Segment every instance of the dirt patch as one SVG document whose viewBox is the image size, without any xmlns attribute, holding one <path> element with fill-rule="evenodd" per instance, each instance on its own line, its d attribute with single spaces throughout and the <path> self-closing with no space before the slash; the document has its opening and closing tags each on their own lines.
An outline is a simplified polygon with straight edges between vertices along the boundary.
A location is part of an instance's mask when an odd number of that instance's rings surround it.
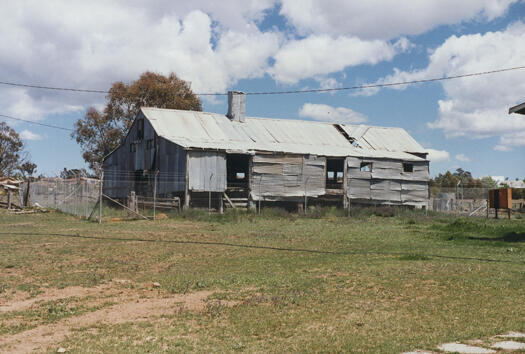
<svg viewBox="0 0 525 354">
<path fill-rule="evenodd" d="M 0 337 L 1 348 L 14 353 L 25 353 L 35 351 L 44 351 L 50 346 L 58 344 L 75 328 L 86 327 L 98 324 L 106 324 L 113 325 L 128 322 L 144 321 L 164 315 L 174 314 L 182 308 L 186 310 L 199 311 L 205 310 L 207 303 L 207 298 L 215 292 L 208 290 L 182 295 L 175 295 L 164 298 L 141 298 L 137 292 L 133 297 L 125 296 L 121 299 L 119 304 L 75 317 L 65 319 L 53 324 L 40 326 L 14 335 Z M 225 306 L 233 306 L 237 302 L 229 301 L 222 301 L 221 304 Z M 69 296 L 77 290 L 69 288 Z"/>
<path fill-rule="evenodd" d="M 123 290 L 116 288 L 110 284 L 105 284 L 89 288 L 77 286 L 67 287 L 62 289 L 52 288 L 44 289 L 42 293 L 32 298 L 27 292 L 16 292 L 8 299 L 0 299 L 0 313 L 25 310 L 40 302 L 54 301 L 71 297 L 85 297 L 90 296 L 99 297 L 111 295 L 116 295 Z M 118 284 L 122 284 L 120 280 L 114 282 Z"/>
</svg>

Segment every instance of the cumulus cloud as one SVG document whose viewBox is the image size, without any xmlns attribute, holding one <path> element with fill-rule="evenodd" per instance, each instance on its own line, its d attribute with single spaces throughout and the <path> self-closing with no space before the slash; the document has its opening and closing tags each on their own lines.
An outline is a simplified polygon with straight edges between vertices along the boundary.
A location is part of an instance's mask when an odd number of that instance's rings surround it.
<svg viewBox="0 0 525 354">
<path fill-rule="evenodd" d="M 349 108 L 341 107 L 334 107 L 324 104 L 305 103 L 299 110 L 299 117 L 310 118 L 319 121 L 323 121 L 337 123 L 357 124 L 365 122 L 368 118 L 366 116 Z"/>
<path fill-rule="evenodd" d="M 51 86 L 63 86 L 98 89 L 107 89 L 112 82 L 120 80 L 131 81 L 147 70 L 163 73 L 175 72 L 179 77 L 190 82 L 195 92 L 222 92 L 240 79 L 260 77 L 265 74 L 269 59 L 278 51 L 282 35 L 272 31 L 260 32 L 255 23 L 268 6 L 273 6 L 273 1 L 239 1 L 219 6 L 210 1 L 198 1 L 196 5 L 203 10 L 195 10 L 176 2 L 165 1 L 162 6 L 151 6 L 143 2 L 106 1 L 80 2 L 32 2 L 31 6 L 12 1 L 2 2 L 0 12 L 9 14 L 0 26 L 0 64 L 0 75 L 5 81 L 39 83 Z M 4 103 L 4 111 L 26 118 L 36 119 L 50 113 L 63 113 L 103 102 L 104 95 L 90 94 L 70 96 L 64 93 L 22 89 L 15 91 L 11 88 L 2 87 L 0 91 L 0 102 Z M 216 19 L 224 21 L 219 24 Z"/>
<path fill-rule="evenodd" d="M 470 162 L 471 160 L 470 158 L 463 154 L 457 154 L 455 157 L 457 161 L 464 162 Z"/>
<path fill-rule="evenodd" d="M 20 135 L 21 139 L 26 140 L 42 140 L 43 138 L 41 135 L 34 133 L 28 130 L 22 130 L 19 135 Z"/>
<path fill-rule="evenodd" d="M 510 146 L 501 145 L 497 144 L 499 145 L 495 145 L 493 149 L 496 151 L 506 152 L 513 151 L 513 148 L 509 147 Z"/>
<path fill-rule="evenodd" d="M 453 3 L 454 12 L 441 2 L 424 0 L 408 4 L 393 1 L 342 2 L 333 0 L 321 1 L 282 1 L 281 12 L 292 26 L 280 32 L 276 27 L 263 31 L 258 27 L 269 11 L 281 2 L 274 0 L 233 0 L 225 2 L 210 0 L 180 1 L 160 0 L 152 4 L 137 0 L 73 2 L 56 0 L 23 2 L 6 0 L 0 3 L 0 11 L 8 15 L 0 23 L 0 76 L 5 81 L 106 90 L 113 81 L 131 81 L 147 70 L 163 73 L 175 72 L 180 78 L 190 82 L 195 92 L 223 92 L 243 79 L 260 78 L 269 74 L 278 82 L 290 84 L 309 78 L 317 80 L 324 89 L 341 85 L 332 76 L 348 67 L 391 60 L 395 55 L 412 49 L 412 43 L 401 35 L 418 33 L 442 24 L 455 23 L 473 18 L 492 19 L 502 15 L 513 0 L 468 0 Z M 104 94 L 79 94 L 0 87 L 0 102 L 7 113 L 28 119 L 41 119 L 47 115 L 81 111 L 91 105 L 102 106 Z M 409 12 L 418 16 L 406 16 Z"/>
<path fill-rule="evenodd" d="M 362 40 L 357 37 L 340 36 L 335 38 L 324 35 L 313 35 L 301 40 L 288 41 L 274 56 L 275 64 L 268 71 L 276 81 L 293 84 L 302 79 L 320 75 L 324 75 L 340 71 L 347 67 L 363 64 L 375 64 L 381 61 L 390 60 L 397 54 L 409 48 L 405 38 L 393 44 L 382 40 Z"/>
<path fill-rule="evenodd" d="M 444 150 L 438 150 L 430 148 L 425 149 L 428 153 L 428 159 L 432 162 L 440 162 L 449 161 L 450 159 L 450 153 Z"/>
<path fill-rule="evenodd" d="M 525 82 L 521 71 L 511 71 L 496 74 L 452 80 L 442 82 L 445 98 L 438 101 L 439 111 L 437 120 L 428 124 L 431 128 L 443 130 L 447 137 L 463 137 L 478 139 L 496 136 L 500 138 L 498 150 L 505 146 L 525 146 L 525 117 L 518 115 L 507 115 L 507 108 L 523 101 L 523 92 L 525 92 Z M 380 80 L 380 83 L 415 80 L 432 77 L 449 76 L 524 65 L 525 61 L 525 23 L 517 22 L 501 31 L 450 37 L 430 54 L 428 67 L 419 70 L 407 71 L 395 70 L 393 74 Z M 404 86 L 398 86 L 394 89 L 404 89 Z"/>
<path fill-rule="evenodd" d="M 303 35 L 322 32 L 335 36 L 351 34 L 364 39 L 388 39 L 395 38 L 401 35 L 415 35 L 423 33 L 438 26 L 454 24 L 474 19 L 479 20 L 491 20 L 503 15 L 511 4 L 519 0 L 442 0 L 438 1 L 432 0 L 405 1 L 391 0 L 346 1 L 333 0 L 282 0 L 281 14 Z"/>
</svg>

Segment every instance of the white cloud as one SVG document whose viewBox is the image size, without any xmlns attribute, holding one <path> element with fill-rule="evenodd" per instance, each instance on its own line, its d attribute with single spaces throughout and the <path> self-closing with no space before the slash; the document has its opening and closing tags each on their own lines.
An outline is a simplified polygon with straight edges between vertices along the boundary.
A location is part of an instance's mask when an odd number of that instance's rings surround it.
<svg viewBox="0 0 525 354">
<path fill-rule="evenodd" d="M 322 89 L 332 89 L 342 87 L 342 84 L 334 78 L 328 77 L 323 77 L 319 76 L 321 77 L 317 77 L 313 78 L 318 82 L 319 82 L 319 88 Z"/>
<path fill-rule="evenodd" d="M 461 137 L 480 139 L 496 136 L 500 138 L 498 150 L 502 151 L 502 146 L 525 146 L 525 117 L 518 115 L 508 115 L 508 107 L 524 101 L 525 81 L 522 76 L 525 70 L 521 70 L 446 81 L 442 82 L 445 98 L 438 101 L 439 111 L 437 121 L 428 124 L 431 128 L 443 130 L 447 137 Z M 518 22 L 501 31 L 450 37 L 430 54 L 428 66 L 424 69 L 409 71 L 394 70 L 394 74 L 377 81 L 381 83 L 416 80 L 426 78 L 456 75 L 511 67 L 522 66 L 525 62 L 525 23 Z M 396 89 L 403 89 L 407 86 L 397 86 Z"/>
<path fill-rule="evenodd" d="M 26 140 L 42 140 L 43 138 L 41 135 L 34 133 L 28 130 L 22 130 L 19 135 L 20 135 L 21 139 Z"/>
<path fill-rule="evenodd" d="M 403 1 L 391 0 L 344 1 L 336 0 L 282 0 L 281 14 L 303 35 L 322 32 L 335 36 L 351 34 L 364 39 L 389 39 L 404 35 L 411 35 L 420 34 L 438 26 L 454 24 L 474 19 L 484 21 L 493 19 L 503 15 L 511 4 L 519 0 L 442 0 L 438 1 L 432 0 Z"/>
<path fill-rule="evenodd" d="M 450 160 L 450 153 L 444 150 L 439 150 L 428 148 L 426 150 L 428 153 L 428 158 L 431 162 L 435 163 L 438 162 L 442 162 Z"/>
<path fill-rule="evenodd" d="M 470 162 L 471 160 L 470 158 L 463 154 L 457 154 L 455 157 L 457 161 L 464 162 Z"/>
<path fill-rule="evenodd" d="M 494 148 L 492 148 L 496 151 L 507 152 L 513 151 L 513 148 L 509 147 L 510 146 L 501 145 L 497 144 L 499 145 L 494 146 Z"/>
<path fill-rule="evenodd" d="M 299 109 L 299 117 L 310 118 L 319 121 L 323 121 L 337 123 L 357 124 L 365 122 L 368 118 L 366 116 L 349 108 L 341 107 L 334 107 L 324 104 L 318 104 L 306 103 Z"/>
<path fill-rule="evenodd" d="M 274 66 L 270 68 L 269 72 L 275 80 L 289 84 L 293 84 L 302 79 L 341 71 L 347 67 L 365 64 L 375 64 L 381 61 L 390 60 L 401 51 L 405 50 L 410 47 L 406 44 L 406 39 L 402 39 L 393 44 L 385 41 L 377 40 L 366 41 L 355 37 L 340 36 L 335 38 L 324 35 L 313 35 L 301 40 L 288 41 L 274 56 L 275 62 Z"/>
<path fill-rule="evenodd" d="M 281 13 L 296 27 L 281 32 L 276 28 L 263 32 L 256 26 L 279 1 L 275 0 L 233 0 L 222 2 L 211 0 L 180 1 L 162 0 L 151 3 L 137 0 L 93 1 L 88 2 L 51 0 L 22 2 L 5 0 L 0 3 L 0 12 L 8 14 L 0 23 L 0 76 L 5 81 L 97 89 L 106 89 L 116 80 L 131 81 L 147 70 L 163 73 L 175 72 L 179 77 L 190 82 L 195 92 L 222 92 L 242 79 L 259 78 L 269 73 L 276 81 L 292 84 L 309 77 L 317 80 L 322 88 L 338 87 L 340 83 L 330 75 L 351 66 L 390 61 L 396 54 L 410 50 L 414 46 L 405 37 L 391 43 L 391 38 L 423 31 L 444 23 L 454 23 L 473 18 L 491 19 L 502 15 L 512 0 L 465 0 L 454 4 L 454 13 L 440 2 L 428 0 L 408 3 L 395 1 L 342 2 L 333 0 L 321 1 L 282 1 Z M 105 100 L 102 94 L 83 94 L 0 87 L 0 101 L 4 112 L 24 118 L 38 120 L 49 114 L 79 112 L 91 105 L 100 106 Z M 297 40 L 297 31 L 306 33 Z"/>
<path fill-rule="evenodd" d="M 0 76 L 5 81 L 42 84 L 50 86 L 63 86 L 98 89 L 108 89 L 111 83 L 118 80 L 129 81 L 136 79 L 140 73 L 148 70 L 164 73 L 174 72 L 183 79 L 191 82 L 193 90 L 197 92 L 222 92 L 236 83 L 238 79 L 260 77 L 265 74 L 269 59 L 276 53 L 282 41 L 282 35 L 272 31 L 260 32 L 255 24 L 264 14 L 264 10 L 273 5 L 274 1 L 230 1 L 225 4 L 202 0 L 195 3 L 163 1 L 155 6 L 141 1 L 114 1 L 66 2 L 60 1 L 21 3 L 17 1 L 5 1 L 0 4 L 0 12 L 10 14 L 0 24 Z M 0 103 L 4 104 L 4 111 L 24 118 L 39 119 L 48 113 L 64 113 L 104 102 L 104 95 L 98 94 L 69 95 L 63 92 L 58 92 L 0 87 Z"/>
</svg>

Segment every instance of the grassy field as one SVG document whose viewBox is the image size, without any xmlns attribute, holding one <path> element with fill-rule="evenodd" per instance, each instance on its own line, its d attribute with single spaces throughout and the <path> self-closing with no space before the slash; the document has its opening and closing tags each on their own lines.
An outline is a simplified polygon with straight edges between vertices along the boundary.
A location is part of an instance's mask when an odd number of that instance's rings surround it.
<svg viewBox="0 0 525 354">
<path fill-rule="evenodd" d="M 396 353 L 416 349 L 434 348 L 439 343 L 491 336 L 500 333 L 525 330 L 525 220 L 503 220 L 467 219 L 410 213 L 387 217 L 364 213 L 351 218 L 339 217 L 335 211 L 313 213 L 315 217 L 307 218 L 268 209 L 263 216 L 235 213 L 219 216 L 193 212 L 168 220 L 95 223 L 83 221 L 58 213 L 19 215 L 0 213 L 0 351 L 55 351 L 63 347 L 69 352 L 245 351 L 250 352 L 375 352 Z"/>
</svg>

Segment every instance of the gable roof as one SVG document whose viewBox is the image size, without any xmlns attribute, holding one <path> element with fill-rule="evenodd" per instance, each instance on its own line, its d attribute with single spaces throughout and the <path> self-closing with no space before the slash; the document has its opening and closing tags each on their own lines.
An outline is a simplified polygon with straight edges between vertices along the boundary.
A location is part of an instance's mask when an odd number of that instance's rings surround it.
<svg viewBox="0 0 525 354">
<path fill-rule="evenodd" d="M 358 146 L 354 146 L 333 123 L 284 119 L 246 117 L 245 122 L 232 121 L 225 115 L 203 112 L 142 107 L 141 112 L 152 125 L 158 135 L 185 148 L 224 150 L 231 152 L 240 152 L 261 151 L 318 155 L 323 156 L 352 156 L 377 157 L 419 161 L 425 160 L 409 153 L 427 153 L 403 128 L 390 128 L 359 125 L 338 125 L 348 136 L 354 139 Z"/>
</svg>

